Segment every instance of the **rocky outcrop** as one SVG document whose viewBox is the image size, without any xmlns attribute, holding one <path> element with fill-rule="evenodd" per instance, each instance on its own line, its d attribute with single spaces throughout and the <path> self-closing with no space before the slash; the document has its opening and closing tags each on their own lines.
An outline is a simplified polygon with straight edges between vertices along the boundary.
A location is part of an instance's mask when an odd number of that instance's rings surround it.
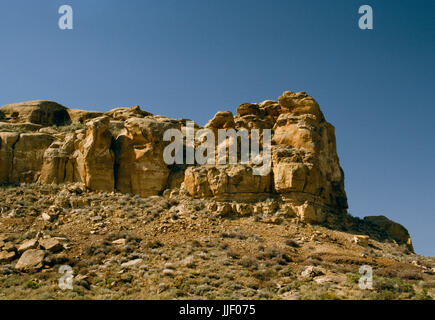
<svg viewBox="0 0 435 320">
<path fill-rule="evenodd" d="M 75 123 L 81 123 L 83 124 L 92 119 L 105 115 L 101 112 L 88 111 L 84 110 L 76 109 L 67 109 L 68 113 L 72 122 Z"/>
<path fill-rule="evenodd" d="M 127 108 L 116 108 L 106 113 L 107 116 L 114 120 L 124 121 L 128 119 L 133 117 L 142 118 L 153 115 L 147 111 L 141 110 L 139 106 L 133 106 L 135 107 Z"/>
<path fill-rule="evenodd" d="M 400 244 L 405 244 L 413 252 L 413 247 L 411 238 L 407 229 L 400 224 L 393 221 L 384 216 L 368 216 L 363 219 L 379 227 L 387 232 L 389 236 Z"/>
<path fill-rule="evenodd" d="M 12 166 L 12 169 L 9 174 L 9 183 L 33 183 L 38 180 L 43 163 L 43 159 L 45 151 L 56 138 L 52 136 L 44 133 L 22 133 L 14 146 Z"/>
<path fill-rule="evenodd" d="M 163 119 L 149 118 L 139 118 L 133 117 L 124 122 L 126 132 L 118 136 L 115 143 L 116 163 L 116 187 L 120 192 L 136 194 L 143 196 L 157 195 L 163 191 L 167 184 L 170 171 L 167 164 L 163 161 L 163 152 L 166 144 L 163 140 L 163 135 L 166 130 L 171 128 L 182 127 L 178 121 L 162 118 Z"/>
<path fill-rule="evenodd" d="M 250 214 L 268 214 L 279 212 L 286 217 L 297 217 L 306 223 L 322 223 L 347 214 L 347 200 L 344 188 L 344 176 L 337 153 L 334 127 L 326 121 L 317 102 L 305 92 L 295 93 L 287 90 L 277 101 L 267 100 L 260 103 L 244 103 L 237 108 L 235 115 L 230 111 L 220 111 L 203 127 L 214 131 L 216 156 L 220 146 L 217 138 L 219 129 L 244 130 L 251 139 L 256 129 L 260 129 L 260 144 L 265 139 L 264 130 L 271 130 L 271 170 L 260 175 L 253 174 L 257 167 L 251 157 L 248 162 L 233 164 L 198 164 L 198 162 L 168 165 L 163 158 L 165 147 L 170 143 L 162 138 L 167 129 L 178 129 L 185 139 L 187 120 L 156 116 L 135 106 L 131 108 L 117 108 L 105 113 L 66 108 L 54 102 L 46 101 L 32 101 L 4 106 L 0 110 L 0 183 L 38 182 L 42 184 L 81 183 L 91 190 L 111 192 L 117 191 L 146 197 L 160 195 L 182 194 L 193 198 L 216 202 L 215 211 L 223 215 L 233 212 L 243 215 Z M 396 241 L 412 246 L 406 229 L 385 218 L 370 217 L 366 220 L 385 229 Z M 240 140 L 227 138 L 223 143 L 237 146 L 237 160 L 241 159 Z M 184 139 L 183 144 L 184 152 L 188 146 Z M 195 130 L 204 129 L 194 123 Z"/>
<path fill-rule="evenodd" d="M 195 198 L 211 197 L 212 196 L 222 200 L 235 200 L 239 199 L 248 200 L 258 200 L 261 196 L 265 197 L 270 193 L 272 188 L 271 181 L 271 174 L 265 176 L 257 175 L 253 175 L 252 167 L 244 165 L 227 165 L 209 166 L 197 166 L 189 167 L 185 173 L 184 186 L 190 195 Z"/>
<path fill-rule="evenodd" d="M 138 107 L 113 109 L 105 114 L 75 109 L 68 109 L 56 103 L 47 101 L 33 101 L 4 106 L 1 110 L 7 126 L 19 125 L 26 121 L 30 126 L 40 126 L 27 131 L 39 130 L 41 133 L 1 133 L 0 160 L 3 164 L 0 176 L 0 182 L 9 183 L 34 182 L 47 183 L 82 182 L 91 190 L 114 191 L 148 196 L 160 194 L 167 188 L 181 188 L 194 198 L 210 197 L 223 200 L 234 199 L 249 201 L 270 197 L 289 203 L 299 208 L 295 210 L 303 221 L 322 222 L 328 212 L 345 212 L 347 205 L 346 195 L 344 191 L 344 176 L 340 167 L 336 149 L 334 127 L 326 122 L 317 102 L 304 92 L 296 93 L 287 91 L 277 101 L 267 100 L 261 103 L 244 103 L 237 108 L 235 116 L 229 111 L 220 111 L 204 126 L 217 133 L 219 129 L 247 130 L 250 136 L 253 129 L 269 129 L 273 131 L 272 142 L 272 171 L 263 176 L 253 175 L 253 162 L 230 165 L 167 165 L 163 159 L 163 151 L 168 142 L 163 141 L 163 133 L 170 128 L 182 129 L 187 120 L 176 120 L 160 116 L 154 116 Z M 40 127 L 65 124 L 71 122 L 85 124 L 87 128 L 68 131 Z M 240 145 L 238 145 L 238 156 L 240 159 Z M 219 148 L 217 138 L 214 145 Z"/>
<path fill-rule="evenodd" d="M 64 125 L 70 123 L 70 117 L 65 107 L 55 102 L 39 100 L 31 101 L 20 103 L 5 105 L 0 109 L 7 121 L 15 123 L 18 122 L 22 123 L 27 122 L 46 126 L 57 125 Z"/>
</svg>

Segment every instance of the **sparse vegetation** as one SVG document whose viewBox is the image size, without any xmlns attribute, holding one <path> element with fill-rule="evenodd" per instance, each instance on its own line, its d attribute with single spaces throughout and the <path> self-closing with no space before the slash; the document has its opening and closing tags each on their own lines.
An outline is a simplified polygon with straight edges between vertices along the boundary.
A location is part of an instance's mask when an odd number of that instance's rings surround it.
<svg viewBox="0 0 435 320">
<path fill-rule="evenodd" d="M 219 218 L 214 221 L 206 211 L 199 215 L 197 210 L 179 210 L 180 206 L 186 204 L 185 208 L 201 207 L 204 211 L 207 205 L 191 204 L 189 198 L 166 199 L 162 197 L 143 198 L 120 194 L 97 193 L 65 186 L 24 184 L 19 186 L 8 186 L 0 189 L 0 245 L 2 249 L 15 248 L 28 240 L 46 237 L 66 239 L 65 249 L 57 253 L 47 253 L 44 258 L 43 267 L 31 273 L 17 271 L 14 267 L 20 254 L 11 261 L 0 262 L 0 299 L 92 299 L 96 298 L 107 299 L 315 299 L 324 300 L 347 299 L 432 299 L 435 295 L 435 277 L 431 270 L 435 265 L 435 259 L 405 253 L 399 245 L 373 241 L 374 246 L 362 257 L 365 248 L 351 244 L 351 235 L 319 226 L 267 224 L 249 217 L 234 219 Z M 73 290 L 60 290 L 58 286 L 59 266 L 65 264 L 71 265 L 75 277 Z M 373 290 L 363 290 L 358 287 L 360 265 L 373 266 Z M 41 214 L 58 208 L 59 214 L 50 221 L 43 221 Z M 310 266 L 314 268 L 312 273 L 305 275 L 300 273 Z M 319 235 L 315 243 L 309 240 L 313 234 Z M 178 208 L 174 220 L 174 207 Z"/>
</svg>

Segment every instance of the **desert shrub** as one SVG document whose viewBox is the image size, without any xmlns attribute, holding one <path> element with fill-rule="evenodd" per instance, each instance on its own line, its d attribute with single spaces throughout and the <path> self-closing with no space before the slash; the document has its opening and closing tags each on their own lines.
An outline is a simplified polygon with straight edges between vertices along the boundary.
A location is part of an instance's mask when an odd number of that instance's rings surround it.
<svg viewBox="0 0 435 320">
<path fill-rule="evenodd" d="M 290 277 L 295 275 L 295 274 L 292 268 L 290 267 L 286 267 L 286 268 L 282 270 L 279 272 L 280 276 L 286 277 Z"/>
<path fill-rule="evenodd" d="M 160 248 L 164 246 L 164 244 L 157 240 L 152 240 L 147 242 L 146 241 L 145 247 L 151 249 L 155 249 Z"/>
<path fill-rule="evenodd" d="M 240 257 L 239 253 L 238 253 L 234 250 L 230 248 L 231 249 L 227 250 L 227 254 L 230 258 L 237 259 Z"/>
<path fill-rule="evenodd" d="M 257 262 L 252 258 L 247 257 L 243 257 L 239 262 L 239 266 L 240 265 L 245 268 L 254 269 L 258 268 L 257 267 Z"/>
<path fill-rule="evenodd" d="M 288 246 L 295 248 L 299 248 L 300 246 L 299 244 L 292 239 L 286 239 L 284 243 Z"/>
<path fill-rule="evenodd" d="M 81 123 L 70 123 L 72 124 L 61 126 L 53 126 L 54 129 L 60 132 L 73 132 L 77 130 L 87 129 L 86 125 L 85 125 Z"/>
<path fill-rule="evenodd" d="M 359 280 L 361 276 L 360 274 L 359 274 L 350 273 L 346 274 L 348 281 L 352 283 L 359 283 Z"/>
<path fill-rule="evenodd" d="M 415 295 L 415 299 L 418 300 L 433 300 L 433 298 L 428 294 L 427 289 L 424 288 L 421 292 L 419 292 Z"/>
<path fill-rule="evenodd" d="M 274 270 L 270 269 L 265 269 L 254 272 L 252 275 L 255 278 L 261 281 L 267 281 L 274 277 L 276 274 Z"/>
</svg>

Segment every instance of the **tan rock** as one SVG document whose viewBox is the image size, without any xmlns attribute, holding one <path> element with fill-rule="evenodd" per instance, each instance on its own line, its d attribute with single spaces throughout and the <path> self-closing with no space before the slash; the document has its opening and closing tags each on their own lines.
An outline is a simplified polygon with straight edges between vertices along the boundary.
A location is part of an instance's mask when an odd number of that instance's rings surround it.
<svg viewBox="0 0 435 320">
<path fill-rule="evenodd" d="M 55 102 L 39 100 L 31 101 L 6 105 L 0 109 L 4 115 L 5 119 L 10 122 L 28 122 L 47 126 L 58 125 L 62 125 L 70 123 L 70 117 L 65 107 Z"/>
<path fill-rule="evenodd" d="M 30 123 L 16 123 L 0 122 L 0 132 L 23 132 L 21 133 L 28 132 L 35 132 L 44 127 L 41 125 Z"/>
<path fill-rule="evenodd" d="M 31 240 L 24 241 L 18 248 L 18 252 L 21 253 L 30 249 L 36 249 L 38 245 L 38 240 L 36 239 L 29 239 Z"/>
<path fill-rule="evenodd" d="M 28 183 L 32 183 L 38 180 L 41 170 L 45 151 L 55 139 L 55 138 L 50 135 L 42 133 L 24 133 L 20 135 L 14 147 L 12 167 L 9 178 L 9 182 L 16 183 L 20 183 L 24 182 Z"/>
<path fill-rule="evenodd" d="M 369 243 L 370 237 L 366 235 L 357 235 L 353 237 L 352 240 L 353 243 L 358 244 L 363 246 L 367 246 Z"/>
<path fill-rule="evenodd" d="M 0 132 L 0 183 L 9 183 L 9 176 L 12 171 L 13 153 L 13 149 L 19 137 L 19 133 L 7 132 Z"/>
<path fill-rule="evenodd" d="M 114 120 L 118 120 L 125 121 L 130 118 L 136 117 L 137 118 L 143 118 L 148 116 L 152 116 L 152 114 L 146 111 L 142 110 L 141 110 L 139 106 L 134 106 L 130 108 L 115 108 L 105 114 Z"/>
<path fill-rule="evenodd" d="M 105 115 L 101 112 L 89 111 L 77 109 L 68 109 L 67 111 L 73 123 L 81 123 L 83 124 L 92 119 Z"/>
<path fill-rule="evenodd" d="M 39 240 L 39 244 L 41 248 L 54 253 L 63 250 L 63 247 L 60 241 L 54 238 L 50 238 L 46 239 L 43 239 Z"/>
<path fill-rule="evenodd" d="M 295 207 L 297 215 L 298 215 L 301 220 L 307 223 L 315 224 L 316 223 L 320 223 L 324 222 L 326 218 L 326 214 L 321 207 L 306 202 L 302 205 L 298 206 Z"/>
<path fill-rule="evenodd" d="M 0 254 L 0 263 L 10 262 L 11 261 L 15 258 L 16 254 L 16 252 L 12 251 L 1 251 Z"/>
<path fill-rule="evenodd" d="M 45 256 L 45 252 L 43 250 L 31 249 L 24 252 L 18 261 L 15 266 L 15 269 L 23 271 L 30 271 L 42 268 L 43 264 L 43 260 Z"/>
<path fill-rule="evenodd" d="M 159 119 L 147 118 L 131 118 L 124 122 L 127 133 L 119 136 L 116 140 L 115 146 L 116 162 L 116 189 L 125 193 L 131 193 L 146 197 L 159 194 L 166 188 L 170 171 L 163 158 L 163 152 L 166 144 L 163 140 L 163 135 L 165 131 L 171 128 L 180 128 L 181 124 L 177 121 L 164 118 Z"/>
<path fill-rule="evenodd" d="M 184 187 L 192 197 L 198 198 L 205 197 L 209 197 L 213 196 L 222 199 L 236 200 L 237 199 L 254 199 L 258 197 L 258 194 L 267 193 L 271 191 L 271 174 L 263 176 L 253 174 L 252 167 L 245 165 L 219 165 L 217 166 L 205 165 L 203 166 L 189 167 L 185 173 Z"/>
<path fill-rule="evenodd" d="M 219 112 L 215 114 L 215 115 L 205 126 L 205 128 L 226 129 L 235 127 L 234 117 L 231 111 L 219 111 Z"/>
<path fill-rule="evenodd" d="M 67 134 L 64 141 L 56 141 L 51 144 L 49 148 L 45 150 L 43 158 L 43 163 L 39 180 L 40 183 L 45 184 L 52 184 L 50 183 L 60 184 L 66 182 L 72 182 L 79 178 L 74 176 L 76 164 L 73 154 L 75 149 L 76 135 L 75 133 Z"/>
<path fill-rule="evenodd" d="M 126 243 L 126 239 L 122 238 L 120 239 L 119 239 L 112 241 L 112 244 L 117 245 L 119 245 L 124 246 Z"/>
<path fill-rule="evenodd" d="M 322 114 L 319 106 L 315 100 L 305 92 L 301 92 L 295 93 L 291 91 L 285 91 L 279 99 L 279 103 L 283 110 L 291 113 L 292 115 L 297 116 L 306 114 L 310 114 L 315 116 L 318 122 L 324 120 L 323 112 Z"/>
<path fill-rule="evenodd" d="M 85 124 L 88 126 L 85 138 L 79 142 L 75 155 L 77 172 L 79 177 L 74 181 L 84 182 L 86 186 L 92 190 L 113 191 L 115 186 L 114 171 L 115 157 L 111 149 L 112 137 L 109 131 L 109 118 L 105 116 L 91 120 Z"/>
<path fill-rule="evenodd" d="M 395 240 L 400 244 L 405 244 L 409 250 L 414 251 L 411 238 L 407 229 L 400 224 L 393 221 L 384 216 L 367 216 L 363 219 L 387 231 L 390 237 L 391 237 Z"/>
</svg>

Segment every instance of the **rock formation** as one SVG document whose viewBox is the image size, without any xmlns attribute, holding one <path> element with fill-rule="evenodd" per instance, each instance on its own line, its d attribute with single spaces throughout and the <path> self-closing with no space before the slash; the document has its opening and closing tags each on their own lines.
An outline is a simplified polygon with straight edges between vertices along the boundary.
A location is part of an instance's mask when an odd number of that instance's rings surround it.
<svg viewBox="0 0 435 320">
<path fill-rule="evenodd" d="M 70 182 L 80 182 L 93 191 L 117 191 L 145 197 L 170 193 L 185 194 L 193 198 L 216 200 L 216 212 L 241 214 L 279 212 L 288 217 L 297 217 L 306 223 L 321 223 L 347 215 L 347 200 L 344 188 L 344 175 L 337 156 L 334 127 L 326 121 L 317 102 L 304 92 L 295 93 L 287 90 L 277 101 L 267 100 L 261 103 L 245 103 L 239 106 L 235 115 L 229 111 L 218 112 L 204 127 L 216 131 L 220 129 L 246 129 L 249 133 L 253 129 L 272 129 L 272 171 L 262 176 L 253 174 L 253 164 L 201 165 L 167 165 L 163 160 L 163 149 L 170 143 L 163 140 L 163 133 L 169 129 L 182 129 L 187 120 L 154 116 L 138 107 L 114 109 L 106 113 L 69 109 L 51 101 L 32 101 L 3 106 L 0 110 L 0 183 L 21 183 L 60 184 Z M 401 229 L 380 219 L 370 219 L 371 223 L 388 229 L 397 242 L 409 243 L 409 235 Z"/>
</svg>

